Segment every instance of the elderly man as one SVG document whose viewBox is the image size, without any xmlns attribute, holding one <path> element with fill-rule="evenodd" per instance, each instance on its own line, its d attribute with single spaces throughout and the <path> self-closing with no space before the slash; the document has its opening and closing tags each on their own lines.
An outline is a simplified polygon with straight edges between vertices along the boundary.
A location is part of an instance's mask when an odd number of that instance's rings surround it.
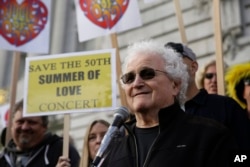
<svg viewBox="0 0 250 167">
<path fill-rule="evenodd" d="M 62 154 L 63 139 L 56 135 L 53 135 L 47 131 L 48 125 L 48 116 L 26 117 L 22 117 L 23 107 L 23 101 L 21 101 L 16 104 L 15 109 L 13 116 L 13 120 L 11 129 L 12 141 L 11 139 L 4 151 L 0 156 L 0 166 L 3 167 L 55 167 L 57 164 L 57 167 L 62 167 L 62 165 L 58 164 L 59 158 Z M 69 154 L 70 162 L 71 167 L 78 167 L 79 162 L 80 158 L 78 153 L 74 147 L 70 146 L 69 150 Z"/>
<path fill-rule="evenodd" d="M 188 78 L 186 67 L 181 60 L 181 58 L 175 55 L 173 50 L 167 50 L 160 44 L 150 41 L 142 41 L 129 46 L 128 50 L 128 54 L 123 65 L 124 74 L 122 75 L 121 79 L 126 96 L 130 112 L 135 115 L 135 119 L 125 123 L 124 125 L 128 132 L 127 136 L 123 138 L 118 142 L 113 144 L 109 154 L 102 166 L 107 167 L 115 166 L 124 167 L 140 167 L 144 166 L 151 167 L 180 167 L 184 166 L 201 167 L 207 166 L 212 167 L 227 166 L 229 162 L 228 156 L 229 150 L 234 148 L 234 142 L 228 129 L 215 121 L 204 118 L 196 117 L 184 113 L 180 106 L 184 104 Z"/>
</svg>

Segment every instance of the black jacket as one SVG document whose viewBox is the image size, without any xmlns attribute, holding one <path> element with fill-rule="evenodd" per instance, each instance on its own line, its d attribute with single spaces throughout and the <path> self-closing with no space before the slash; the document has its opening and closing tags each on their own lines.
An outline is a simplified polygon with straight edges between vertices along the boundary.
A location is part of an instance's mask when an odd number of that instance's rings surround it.
<svg viewBox="0 0 250 167">
<path fill-rule="evenodd" d="M 225 125 L 232 133 L 241 150 L 250 150 L 250 122 L 245 111 L 241 108 L 239 104 L 231 98 L 226 96 L 223 96 L 215 94 L 208 94 L 206 90 L 205 89 L 201 89 L 199 93 L 192 99 L 186 102 L 185 105 L 185 112 L 192 115 L 200 116 L 208 118 L 213 119 Z"/>
<path fill-rule="evenodd" d="M 26 154 L 28 158 L 27 165 L 26 163 L 25 167 L 55 167 L 57 163 L 59 156 L 62 156 L 63 141 L 61 137 L 47 133 L 45 136 L 44 140 L 35 148 L 24 153 L 24 152 L 17 151 L 15 148 L 16 147 L 12 139 L 8 144 L 8 145 L 0 155 L 0 167 L 16 167 L 14 163 L 17 154 Z M 76 149 L 72 146 L 70 146 L 69 149 L 69 157 L 71 160 L 71 167 L 78 167 L 80 157 Z"/>
<path fill-rule="evenodd" d="M 228 155 L 231 149 L 235 149 L 236 147 L 233 139 L 227 128 L 213 120 L 200 117 L 197 117 L 186 114 L 182 111 L 178 104 L 172 105 L 159 111 L 159 133 L 149 151 L 143 167 L 181 167 L 185 166 L 200 167 L 227 167 L 230 161 Z M 129 134 L 118 142 L 112 145 L 112 148 L 110 153 L 104 161 L 101 167 L 138 167 L 138 154 L 141 154 L 137 149 L 137 142 L 133 130 L 136 122 L 134 121 L 129 122 L 124 125 L 128 131 Z"/>
</svg>

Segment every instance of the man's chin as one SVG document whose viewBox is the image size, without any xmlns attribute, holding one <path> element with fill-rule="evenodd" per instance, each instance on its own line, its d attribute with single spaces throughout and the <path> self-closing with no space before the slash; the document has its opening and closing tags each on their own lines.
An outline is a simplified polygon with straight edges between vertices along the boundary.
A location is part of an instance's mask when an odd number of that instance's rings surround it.
<svg viewBox="0 0 250 167">
<path fill-rule="evenodd" d="M 26 146 L 24 145 L 29 145 L 31 140 L 28 138 L 20 138 L 19 140 L 20 144 Z"/>
<path fill-rule="evenodd" d="M 144 103 L 140 104 L 139 104 L 134 107 L 134 109 L 136 112 L 140 112 L 144 113 L 146 109 L 147 110 L 149 108 L 147 104 L 142 104 Z"/>
</svg>

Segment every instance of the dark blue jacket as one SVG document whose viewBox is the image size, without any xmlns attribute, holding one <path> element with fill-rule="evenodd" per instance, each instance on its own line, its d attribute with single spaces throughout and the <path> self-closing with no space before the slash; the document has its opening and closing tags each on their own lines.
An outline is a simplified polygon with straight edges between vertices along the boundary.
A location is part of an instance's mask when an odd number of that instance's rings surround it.
<svg viewBox="0 0 250 167">
<path fill-rule="evenodd" d="M 200 116 L 216 120 L 228 127 L 234 136 L 240 148 L 241 149 L 245 149 L 250 150 L 250 121 L 247 117 L 245 110 L 243 110 L 237 102 L 231 98 L 226 96 L 223 96 L 215 94 L 208 94 L 206 90 L 205 89 L 201 89 L 199 93 L 192 99 L 186 102 L 185 105 L 185 112 L 189 114 L 194 115 Z"/>
</svg>

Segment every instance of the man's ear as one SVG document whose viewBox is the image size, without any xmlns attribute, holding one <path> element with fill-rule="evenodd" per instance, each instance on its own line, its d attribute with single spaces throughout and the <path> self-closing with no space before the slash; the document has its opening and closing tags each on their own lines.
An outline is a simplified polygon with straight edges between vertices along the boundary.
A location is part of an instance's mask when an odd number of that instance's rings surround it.
<svg viewBox="0 0 250 167">
<path fill-rule="evenodd" d="M 195 61 L 194 60 L 191 64 L 191 71 L 194 75 L 197 71 L 198 69 L 198 63 Z"/>
<path fill-rule="evenodd" d="M 176 96 L 178 93 L 179 93 L 181 84 L 181 81 L 173 81 L 173 82 L 172 86 L 175 93 Z"/>
</svg>

